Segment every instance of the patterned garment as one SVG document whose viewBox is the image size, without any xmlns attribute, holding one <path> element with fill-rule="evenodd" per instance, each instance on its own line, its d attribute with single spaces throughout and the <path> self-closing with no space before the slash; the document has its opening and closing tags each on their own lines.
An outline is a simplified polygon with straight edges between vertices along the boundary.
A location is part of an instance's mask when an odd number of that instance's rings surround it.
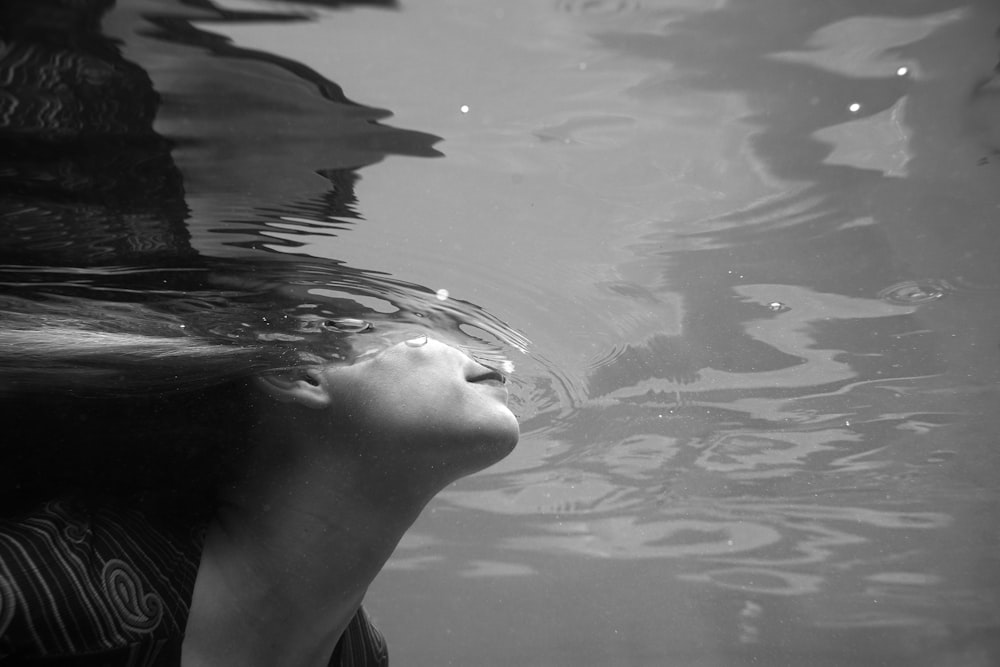
<svg viewBox="0 0 1000 667">
<path fill-rule="evenodd" d="M 18 519 L 0 519 L 0 663 L 116 667 L 154 667 L 179 665 L 182 641 L 202 548 L 203 530 L 153 524 L 139 511 L 105 506 L 91 507 L 79 501 L 62 499 L 50 502 Z M 385 640 L 360 608 L 341 638 L 329 664 L 333 667 L 356 667 L 388 664 Z"/>
</svg>

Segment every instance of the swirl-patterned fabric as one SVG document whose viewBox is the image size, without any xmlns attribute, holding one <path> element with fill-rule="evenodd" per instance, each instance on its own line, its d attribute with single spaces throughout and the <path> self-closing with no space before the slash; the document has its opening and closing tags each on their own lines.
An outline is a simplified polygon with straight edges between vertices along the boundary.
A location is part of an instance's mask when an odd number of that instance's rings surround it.
<svg viewBox="0 0 1000 667">
<path fill-rule="evenodd" d="M 203 529 L 199 527 L 154 525 L 138 510 L 105 505 L 93 506 L 78 499 L 60 499 L 45 504 L 22 517 L 0 520 L 0 662 L 63 665 L 86 665 L 147 667 L 179 664 L 181 646 L 201 553 Z M 360 609 L 340 640 L 329 664 L 341 667 L 388 664 L 385 641 Z"/>
</svg>

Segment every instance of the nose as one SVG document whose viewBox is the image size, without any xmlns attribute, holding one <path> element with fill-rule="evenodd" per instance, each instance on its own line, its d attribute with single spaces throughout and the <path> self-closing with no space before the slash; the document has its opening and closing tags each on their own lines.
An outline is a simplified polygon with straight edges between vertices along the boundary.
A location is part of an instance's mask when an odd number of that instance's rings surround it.
<svg viewBox="0 0 1000 667">
<path fill-rule="evenodd" d="M 459 346 L 446 343 L 422 334 L 405 339 L 400 349 L 410 349 L 421 354 L 428 354 L 436 357 L 440 360 L 449 359 L 454 363 L 458 365 L 467 380 L 472 378 L 483 379 L 494 379 L 505 384 L 507 379 L 504 373 L 497 364 L 479 359 L 473 354 Z"/>
</svg>

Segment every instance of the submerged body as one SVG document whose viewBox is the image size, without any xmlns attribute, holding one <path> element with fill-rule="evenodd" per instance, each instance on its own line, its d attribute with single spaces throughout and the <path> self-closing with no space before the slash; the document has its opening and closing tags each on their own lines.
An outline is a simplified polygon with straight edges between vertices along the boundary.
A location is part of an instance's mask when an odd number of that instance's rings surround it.
<svg viewBox="0 0 1000 667">
<path fill-rule="evenodd" d="M 125 651 L 148 658 L 120 664 L 177 664 L 163 647 L 180 647 L 182 665 L 283 665 L 309 667 L 329 664 L 346 650 L 356 652 L 348 664 L 381 664 L 385 648 L 359 608 L 368 586 L 426 503 L 448 483 L 497 461 L 511 451 L 518 438 L 517 420 L 507 407 L 502 376 L 453 347 L 420 336 L 366 356 L 349 365 L 312 366 L 259 374 L 242 384 L 242 404 L 247 438 L 234 455 L 233 472 L 217 492 L 217 505 L 202 524 L 164 522 L 133 509 L 81 506 L 69 513 L 45 509 L 60 534 L 99 540 L 91 522 L 81 529 L 80 512 L 104 517 L 124 540 L 135 540 L 134 558 L 173 554 L 173 564 L 159 556 L 158 586 L 165 586 L 175 603 L 135 583 L 142 578 L 108 578 L 116 569 L 135 570 L 126 559 L 114 557 L 101 565 L 105 597 L 116 600 L 126 625 L 145 613 L 146 620 L 170 617 L 167 645 L 155 632 L 138 645 L 105 636 L 83 650 Z M 0 645 L 10 654 L 25 659 L 50 655 L 45 644 L 7 636 Z M 0 555 L 0 596 L 18 585 L 9 572 L 19 564 Z M 41 515 L 2 524 L 0 538 L 6 540 Z M 35 613 L 12 596 L 2 607 L 17 614 Z M 20 618 L 0 623 L 0 631 L 31 626 L 34 619 Z M 49 609 L 56 617 L 81 613 L 79 608 Z M 153 549 L 142 549 L 143 535 L 156 537 Z"/>
<path fill-rule="evenodd" d="M 0 622 L 0 662 L 17 664 L 44 655 L 45 664 L 69 666 L 99 664 L 103 667 L 127 667 L 180 665 L 184 635 L 191 607 L 191 598 L 203 551 L 205 527 L 155 521 L 141 511 L 108 503 L 96 505 L 77 498 L 63 498 L 50 501 L 16 518 L 0 521 L 0 603 L 5 611 Z M 384 639 L 361 608 L 343 632 L 326 665 L 387 665 L 389 653 Z"/>
</svg>

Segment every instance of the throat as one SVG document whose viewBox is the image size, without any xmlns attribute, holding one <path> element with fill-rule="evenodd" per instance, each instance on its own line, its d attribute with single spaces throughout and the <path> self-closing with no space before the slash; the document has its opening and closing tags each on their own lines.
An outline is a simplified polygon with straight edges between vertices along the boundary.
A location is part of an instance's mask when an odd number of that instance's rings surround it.
<svg viewBox="0 0 1000 667">
<path fill-rule="evenodd" d="M 184 646 L 185 665 L 260 666 L 278 664 L 299 667 L 327 664 L 339 638 L 358 609 L 368 588 L 421 508 L 417 507 L 402 512 L 396 506 L 389 511 L 367 500 L 350 478 L 333 479 L 325 466 L 311 466 L 309 476 L 271 467 L 281 473 L 268 479 L 248 479 L 230 488 L 208 532 L 194 590 Z"/>
<path fill-rule="evenodd" d="M 245 462 L 235 482 L 222 489 L 220 505 L 208 531 L 196 582 L 183 647 L 184 667 L 325 666 L 345 628 L 357 611 L 370 584 L 427 501 L 439 490 L 430 483 L 424 489 L 385 477 L 385 466 L 363 455 L 373 443 L 343 435 L 342 442 L 329 442 L 330 429 L 295 427 L 307 419 L 260 420 L 252 430 L 258 439 L 247 448 Z"/>
</svg>

